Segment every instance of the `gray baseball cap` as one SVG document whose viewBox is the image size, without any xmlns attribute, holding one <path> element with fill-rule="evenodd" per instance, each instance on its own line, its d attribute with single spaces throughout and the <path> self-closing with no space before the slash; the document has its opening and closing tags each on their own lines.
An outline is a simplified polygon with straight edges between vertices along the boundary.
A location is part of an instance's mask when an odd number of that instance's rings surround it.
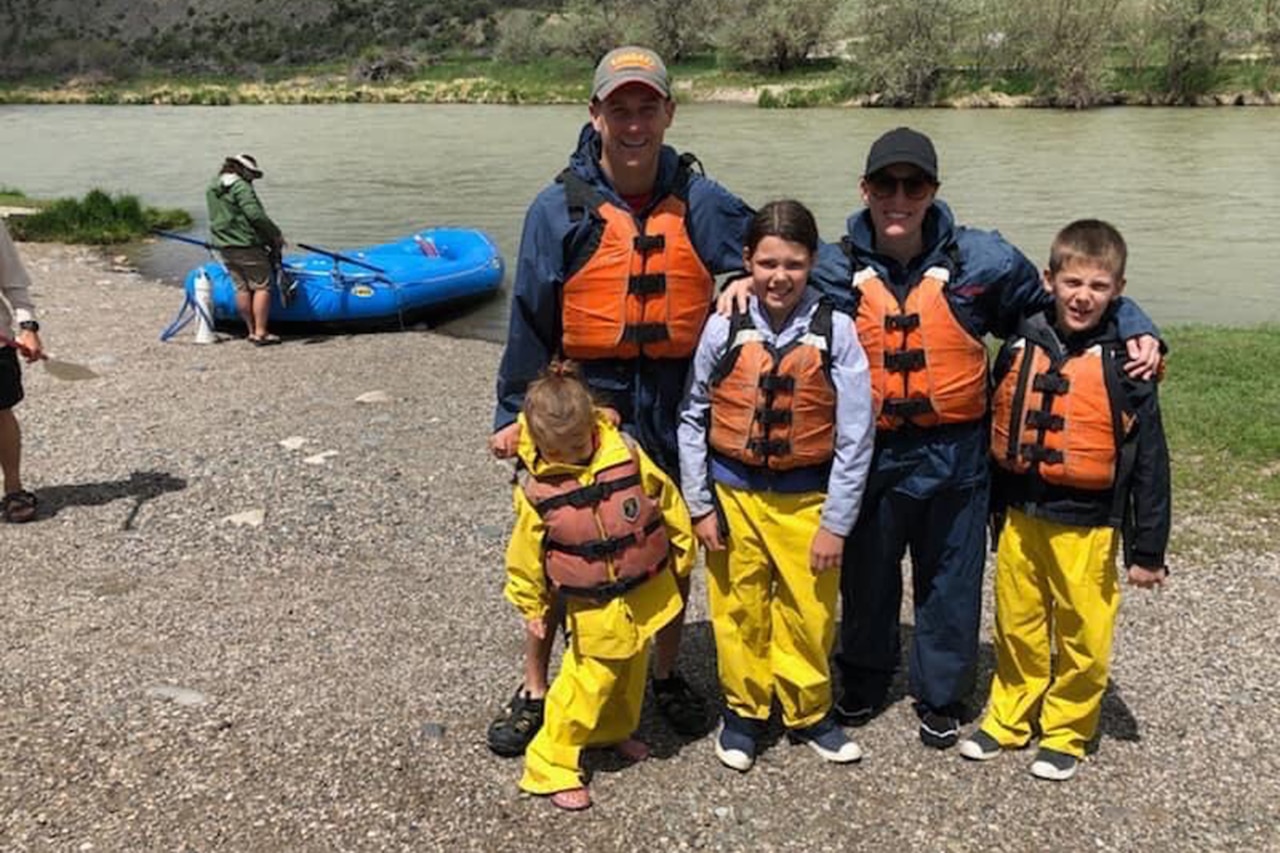
<svg viewBox="0 0 1280 853">
<path fill-rule="evenodd" d="M 665 99 L 670 99 L 670 82 L 665 64 L 657 53 L 645 47 L 630 45 L 613 49 L 601 59 L 595 70 L 591 97 L 593 101 L 602 101 L 619 88 L 630 83 L 641 83 L 651 88 Z"/>
</svg>

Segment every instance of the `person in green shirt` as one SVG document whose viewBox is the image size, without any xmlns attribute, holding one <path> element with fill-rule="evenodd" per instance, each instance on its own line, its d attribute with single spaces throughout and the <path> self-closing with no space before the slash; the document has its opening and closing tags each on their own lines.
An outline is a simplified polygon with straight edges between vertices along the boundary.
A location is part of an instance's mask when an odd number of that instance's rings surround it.
<svg viewBox="0 0 1280 853">
<path fill-rule="evenodd" d="M 280 338 L 268 332 L 273 272 L 285 242 L 280 230 L 267 214 L 252 185 L 263 173 L 254 157 L 244 153 L 226 158 L 219 172 L 207 189 L 206 196 L 212 244 L 219 250 L 236 290 L 237 308 L 248 329 L 248 340 L 256 345 L 277 344 Z"/>
</svg>

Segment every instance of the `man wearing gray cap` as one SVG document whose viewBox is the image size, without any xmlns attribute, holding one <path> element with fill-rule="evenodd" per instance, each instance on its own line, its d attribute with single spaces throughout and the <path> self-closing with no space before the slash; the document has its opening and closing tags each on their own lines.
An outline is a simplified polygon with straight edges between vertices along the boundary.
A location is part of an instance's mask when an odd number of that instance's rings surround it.
<svg viewBox="0 0 1280 853">
<path fill-rule="evenodd" d="M 678 478 L 677 415 L 692 354 L 713 299 L 715 274 L 741 268 L 743 237 L 754 211 L 744 202 L 702 174 L 696 160 L 663 144 L 676 111 L 665 63 L 654 51 L 636 45 L 613 49 L 599 61 L 593 81 L 588 117 L 566 169 L 534 199 L 527 213 L 515 273 L 508 335 L 497 381 L 498 402 L 490 448 L 498 458 L 511 458 L 521 435 L 516 421 L 527 385 L 555 357 L 578 360 L 593 394 L 666 472 Z M 551 636 L 544 641 L 526 636 L 525 680 L 501 718 L 489 729 L 489 746 L 501 755 L 522 753 L 541 723 Z M 659 709 L 679 733 L 696 734 L 706 730 L 706 705 L 675 670 L 682 620 L 677 620 L 657 636 L 653 686 Z M 506 596 L 526 615 L 557 607 L 554 594 L 508 587 Z"/>
</svg>

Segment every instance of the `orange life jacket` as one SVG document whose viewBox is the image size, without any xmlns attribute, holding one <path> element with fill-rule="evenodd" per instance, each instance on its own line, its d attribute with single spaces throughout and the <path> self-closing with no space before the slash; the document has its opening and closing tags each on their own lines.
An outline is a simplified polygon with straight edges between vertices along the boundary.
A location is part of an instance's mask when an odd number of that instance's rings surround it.
<svg viewBox="0 0 1280 853">
<path fill-rule="evenodd" d="M 1025 337 L 1010 344 L 1015 353 L 1009 372 L 999 381 L 993 404 L 991 454 L 998 466 L 1021 475 L 1030 471 L 1051 484 L 1089 490 L 1105 490 L 1115 485 L 1120 459 L 1119 450 L 1137 418 L 1123 406 L 1112 363 L 1114 352 L 1104 343 L 1096 344 L 1084 352 L 1068 357 L 1053 337 L 1037 342 Z"/>
<path fill-rule="evenodd" d="M 641 221 L 629 210 L 613 203 L 589 183 L 567 169 L 561 176 L 571 214 L 576 210 L 588 210 L 596 221 L 597 230 L 584 257 L 570 259 L 562 293 L 562 348 L 565 355 L 574 359 L 631 358 L 689 358 L 695 349 L 714 294 L 714 278 L 694 248 L 687 229 L 689 166 L 683 158 L 673 190 L 655 203 Z"/>
<path fill-rule="evenodd" d="M 874 410 L 878 413 L 877 428 L 885 431 L 899 428 L 908 422 L 924 427 L 976 421 L 985 415 L 987 404 L 987 354 L 984 345 L 961 325 L 948 304 L 944 289 L 951 272 L 944 267 L 931 267 L 901 303 L 890 288 L 870 267 L 857 272 L 852 283 L 861 292 L 856 319 L 858 336 L 869 360 Z"/>
<path fill-rule="evenodd" d="M 715 367 L 710 378 L 711 393 L 709 443 L 716 452 L 750 465 L 783 471 L 828 462 L 834 454 L 835 393 L 830 377 L 832 305 L 823 299 L 815 311 L 806 333 L 779 349 L 766 342 L 746 313 L 736 313 L 731 320 L 727 350 Z"/>
<path fill-rule="evenodd" d="M 521 478 L 522 488 L 545 524 L 544 567 L 549 581 L 564 593 L 601 600 L 617 597 L 660 571 L 667 564 L 670 543 L 658 504 L 643 491 L 638 466 L 633 456 L 626 461 L 597 472 L 593 485 L 584 486 L 572 475 L 539 479 L 525 472 Z"/>
</svg>

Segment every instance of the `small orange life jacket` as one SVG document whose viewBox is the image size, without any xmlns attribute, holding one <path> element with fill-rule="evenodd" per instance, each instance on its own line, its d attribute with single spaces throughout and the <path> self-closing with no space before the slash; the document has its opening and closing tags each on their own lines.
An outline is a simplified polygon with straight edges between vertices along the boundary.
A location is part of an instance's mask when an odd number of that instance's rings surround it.
<svg viewBox="0 0 1280 853">
<path fill-rule="evenodd" d="M 673 192 L 657 201 L 641 221 L 629 210 L 613 203 L 591 185 L 567 169 L 561 176 L 570 210 L 588 210 L 598 225 L 588 253 L 582 258 L 571 258 L 562 291 L 562 348 L 566 356 L 577 359 L 689 358 L 695 349 L 714 296 L 714 278 L 694 248 L 687 229 L 689 167 L 683 160 Z"/>
<path fill-rule="evenodd" d="M 871 268 L 863 268 L 854 277 L 854 286 L 861 292 L 856 321 L 859 340 L 867 354 L 878 429 L 893 430 L 909 422 L 922 427 L 977 421 L 985 415 L 987 404 L 987 354 L 984 345 L 960 324 L 947 301 L 944 289 L 951 272 L 943 267 L 931 267 L 901 303 L 891 289 Z"/>
<path fill-rule="evenodd" d="M 746 313 L 736 313 L 731 320 L 728 347 L 711 374 L 709 444 L 717 453 L 750 465 L 785 470 L 825 463 L 833 457 L 836 396 L 830 377 L 832 305 L 823 299 L 815 311 L 807 333 L 779 349 L 766 342 Z"/>
<path fill-rule="evenodd" d="M 520 478 L 523 490 L 546 525 L 544 569 L 550 582 L 564 593 L 601 600 L 617 597 L 660 571 L 668 563 L 669 541 L 658 504 L 646 494 L 641 484 L 639 467 L 633 456 L 625 462 L 599 471 L 592 485 L 584 486 L 572 475 L 540 479 L 526 473 Z"/>
<path fill-rule="evenodd" d="M 1103 342 L 1073 356 L 1062 352 L 1055 337 L 1037 342 L 1025 337 L 1010 344 L 1015 353 L 1009 372 L 1000 380 L 993 403 L 991 456 L 1000 467 L 1020 475 L 1031 471 L 1050 484 L 1089 490 L 1105 490 L 1115 485 L 1119 463 L 1119 450 L 1137 418 L 1121 404 L 1113 367 L 1114 351 Z"/>
</svg>

